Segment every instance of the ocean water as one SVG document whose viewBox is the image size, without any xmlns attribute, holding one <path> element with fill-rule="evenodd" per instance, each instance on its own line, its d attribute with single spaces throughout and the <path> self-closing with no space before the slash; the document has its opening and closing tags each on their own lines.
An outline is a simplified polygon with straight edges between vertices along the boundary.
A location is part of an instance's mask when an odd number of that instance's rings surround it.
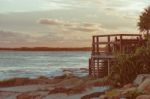
<svg viewBox="0 0 150 99">
<path fill-rule="evenodd" d="M 18 52 L 14 51 L 1 51 L 0 54 L 0 80 L 12 78 L 17 77 L 32 77 L 30 78 L 41 76 L 48 76 L 48 77 L 60 75 L 62 74 L 62 69 L 67 68 L 88 68 L 88 59 L 90 56 L 90 52 L 67 52 L 63 51 L 57 52 L 44 52 L 40 51 L 36 52 L 27 52 L 23 51 Z"/>
</svg>

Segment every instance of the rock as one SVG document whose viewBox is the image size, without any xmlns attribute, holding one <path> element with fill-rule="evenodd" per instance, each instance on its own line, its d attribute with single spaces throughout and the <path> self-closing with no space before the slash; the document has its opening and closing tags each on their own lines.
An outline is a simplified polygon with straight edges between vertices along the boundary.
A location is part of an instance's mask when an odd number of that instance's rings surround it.
<svg viewBox="0 0 150 99">
<path fill-rule="evenodd" d="M 48 94 L 52 94 L 63 93 L 67 93 L 72 89 L 61 87 L 57 88 L 52 89 L 54 90 L 50 90 Z"/>
<path fill-rule="evenodd" d="M 41 77 L 33 79 L 27 78 L 14 78 L 2 81 L 0 81 L 0 87 L 9 87 L 12 86 L 10 87 L 15 86 L 29 85 L 34 84 L 48 84 L 53 82 L 51 81 L 55 81 L 57 80 L 52 80 L 45 77 Z"/>
<path fill-rule="evenodd" d="M 105 95 L 102 95 L 98 98 L 101 99 L 107 99 L 109 98 Z"/>
<path fill-rule="evenodd" d="M 138 89 L 135 87 L 131 87 L 133 88 L 129 88 L 122 91 L 121 94 L 124 95 L 130 92 L 136 91 Z"/>
<path fill-rule="evenodd" d="M 18 99 L 40 99 L 36 97 L 39 97 L 36 95 L 31 95 L 27 93 L 24 93 L 19 95 L 15 98 Z"/>
<path fill-rule="evenodd" d="M 28 78 L 15 78 L 11 79 L 2 81 L 0 81 L 0 87 L 4 87 L 15 86 L 24 85 L 28 83 L 30 79 Z"/>
<path fill-rule="evenodd" d="M 123 86 L 123 89 L 126 89 L 134 87 L 134 85 L 130 83 L 131 84 L 127 84 Z"/>
<path fill-rule="evenodd" d="M 135 85 L 140 85 L 145 79 L 149 78 L 150 80 L 150 74 L 141 74 L 137 76 L 133 83 Z"/>
<path fill-rule="evenodd" d="M 27 92 L 21 93 L 15 97 L 17 98 L 15 99 L 44 99 L 42 98 L 48 95 L 48 92 L 44 91 L 30 91 L 32 92 Z"/>
<path fill-rule="evenodd" d="M 145 79 L 142 84 L 139 85 L 138 90 L 141 91 L 148 93 L 150 93 L 150 79 Z"/>
<path fill-rule="evenodd" d="M 141 95 L 136 98 L 137 99 L 150 99 L 150 95 Z"/>
<path fill-rule="evenodd" d="M 91 99 L 99 97 L 99 96 L 104 94 L 104 92 L 96 92 L 92 93 L 88 95 L 82 96 L 81 99 Z"/>
<path fill-rule="evenodd" d="M 121 97 L 121 90 L 117 89 L 112 89 L 114 90 L 106 91 L 105 94 L 107 97 L 106 99 L 120 99 Z"/>
<path fill-rule="evenodd" d="M 86 90 L 84 86 L 82 85 L 78 86 L 72 87 L 71 88 L 59 87 L 57 89 L 57 87 L 51 90 L 50 90 L 48 94 L 51 95 L 49 94 L 54 94 L 63 93 L 68 95 L 73 94 L 78 94 L 84 92 Z"/>
<path fill-rule="evenodd" d="M 84 81 L 82 79 L 76 78 L 71 78 L 69 79 L 65 79 L 56 85 L 58 88 L 58 86 L 62 86 L 65 87 L 63 86 L 69 87 L 73 86 L 71 87 L 79 85 L 84 84 Z"/>
</svg>

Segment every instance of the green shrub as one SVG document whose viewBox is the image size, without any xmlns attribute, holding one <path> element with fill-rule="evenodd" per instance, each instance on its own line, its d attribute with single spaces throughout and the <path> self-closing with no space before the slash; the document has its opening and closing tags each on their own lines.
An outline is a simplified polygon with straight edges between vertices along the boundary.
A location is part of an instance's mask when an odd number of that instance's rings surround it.
<svg viewBox="0 0 150 99">
<path fill-rule="evenodd" d="M 132 54 L 129 55 L 125 54 L 120 54 L 116 55 L 116 62 L 112 67 L 112 71 L 110 76 L 109 77 L 110 80 L 113 81 L 114 84 L 120 83 L 122 85 L 129 83 L 130 83 L 135 79 L 138 74 L 144 74 L 142 73 L 149 74 L 150 72 L 150 43 L 149 46 L 146 47 L 146 46 L 141 47 L 136 49 L 136 51 Z"/>
</svg>

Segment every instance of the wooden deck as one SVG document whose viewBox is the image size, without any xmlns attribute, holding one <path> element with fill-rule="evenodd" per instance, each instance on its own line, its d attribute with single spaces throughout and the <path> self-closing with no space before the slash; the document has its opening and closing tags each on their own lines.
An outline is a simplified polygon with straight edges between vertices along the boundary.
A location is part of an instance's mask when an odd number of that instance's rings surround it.
<svg viewBox="0 0 150 99">
<path fill-rule="evenodd" d="M 111 66 L 114 62 L 115 58 L 114 54 L 117 53 L 129 54 L 133 52 L 135 48 L 136 48 L 143 45 L 144 44 L 146 40 L 142 38 L 142 36 L 138 34 L 111 34 L 109 35 L 99 35 L 93 36 L 92 45 L 92 49 L 91 58 L 89 60 L 89 75 L 94 77 L 98 77 L 98 78 L 106 76 L 110 74 L 111 70 Z"/>
</svg>

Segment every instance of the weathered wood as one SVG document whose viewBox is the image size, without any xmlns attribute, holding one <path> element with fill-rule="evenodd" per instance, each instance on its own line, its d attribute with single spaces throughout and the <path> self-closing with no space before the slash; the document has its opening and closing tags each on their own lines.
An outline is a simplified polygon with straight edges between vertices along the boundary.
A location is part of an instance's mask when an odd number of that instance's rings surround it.
<svg viewBox="0 0 150 99">
<path fill-rule="evenodd" d="M 111 71 L 110 70 L 110 59 L 108 59 L 108 76 L 109 76 Z"/>
<path fill-rule="evenodd" d="M 107 38 L 108 40 L 108 46 L 107 44 L 108 48 L 108 52 L 111 52 L 110 43 L 110 38 L 109 34 Z"/>
<path fill-rule="evenodd" d="M 95 51 L 99 52 L 99 44 L 96 44 L 97 50 Z M 99 42 L 99 39 L 100 38 L 96 37 L 96 42 Z"/>
<path fill-rule="evenodd" d="M 112 60 L 116 59 L 114 58 L 116 57 L 112 54 L 120 52 L 120 53 L 131 54 L 126 51 L 129 47 L 129 51 L 133 46 L 133 44 L 135 48 L 136 47 L 143 45 L 148 40 L 141 38 L 143 37 L 139 34 L 112 34 L 110 35 L 99 35 L 93 36 L 92 47 L 92 51 L 91 58 L 89 60 L 89 75 L 93 76 L 94 77 L 102 77 L 106 76 L 105 74 L 109 75 L 111 71 L 110 67 L 112 63 Z M 101 48 L 101 47 L 103 44 L 105 48 Z M 108 72 L 104 71 L 107 67 L 107 71 Z M 105 38 L 106 41 L 105 42 L 103 38 Z M 106 67 L 104 66 L 107 65 Z"/>
<path fill-rule="evenodd" d="M 93 64 L 94 68 L 93 66 L 93 76 L 96 77 L 97 76 L 96 73 L 95 68 L 96 70 L 95 65 L 95 59 L 93 59 L 94 63 Z"/>
<path fill-rule="evenodd" d="M 95 37 L 93 37 L 92 48 L 92 52 L 95 52 L 95 43 L 94 45 L 95 41 Z"/>
<path fill-rule="evenodd" d="M 114 36 L 121 36 L 119 35 L 126 36 L 142 36 L 139 34 L 109 34 L 105 35 L 95 35 L 92 37 L 107 37 L 108 35 L 112 37 L 112 36 L 116 37 Z"/>
<path fill-rule="evenodd" d="M 92 73 L 92 71 L 91 68 L 92 70 L 91 63 L 91 59 L 89 59 L 89 75 L 93 74 Z"/>
<path fill-rule="evenodd" d="M 120 53 L 122 53 L 122 35 L 120 35 Z"/>
<path fill-rule="evenodd" d="M 92 44 L 94 45 L 97 44 L 95 45 L 102 44 L 114 44 L 116 42 L 105 42 L 101 41 L 103 42 L 96 42 Z"/>
</svg>

